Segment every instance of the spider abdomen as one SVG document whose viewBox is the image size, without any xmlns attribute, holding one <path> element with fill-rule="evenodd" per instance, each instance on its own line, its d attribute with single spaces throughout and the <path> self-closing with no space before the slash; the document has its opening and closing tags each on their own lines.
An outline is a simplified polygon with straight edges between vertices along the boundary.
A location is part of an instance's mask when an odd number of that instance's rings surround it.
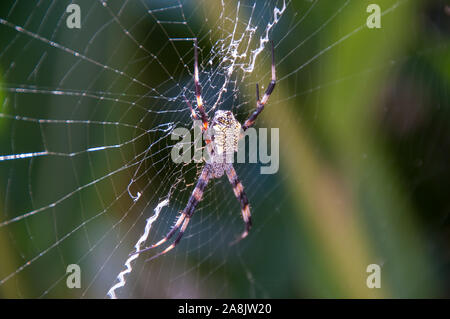
<svg viewBox="0 0 450 319">
<path fill-rule="evenodd" d="M 229 111 L 222 111 L 220 110 L 216 112 L 212 122 L 211 128 L 212 139 L 214 154 L 209 154 L 214 157 L 217 156 L 223 157 L 222 156 L 226 157 L 233 156 L 234 153 L 238 151 L 238 144 L 241 131 L 241 125 L 234 117 L 233 113 Z"/>
</svg>

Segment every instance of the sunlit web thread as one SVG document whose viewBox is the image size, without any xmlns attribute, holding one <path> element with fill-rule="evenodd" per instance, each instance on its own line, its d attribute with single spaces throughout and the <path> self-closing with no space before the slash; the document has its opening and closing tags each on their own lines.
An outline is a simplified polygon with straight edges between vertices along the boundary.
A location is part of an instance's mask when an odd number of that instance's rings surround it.
<svg viewBox="0 0 450 319">
<path fill-rule="evenodd" d="M 16 271 L 19 272 L 31 265 L 35 261 L 40 257 L 68 238 L 72 234 L 80 230 L 84 226 L 95 219 L 108 212 L 108 211 L 114 203 L 114 200 L 110 205 L 93 217 L 87 220 L 61 239 L 54 245 L 44 252 L 41 252 L 37 257 L 30 260 Z M 81 262 L 88 257 L 91 252 L 102 243 L 109 234 L 119 226 L 121 225 L 123 221 L 134 207 L 133 203 L 118 221 L 107 231 L 101 236 L 97 242 L 93 244 L 89 250 L 77 261 L 77 263 Z M 134 224 L 130 227 L 116 246 L 106 258 L 104 263 L 85 288 L 80 297 L 84 297 L 87 292 L 93 284 L 100 273 L 107 263 L 112 257 L 116 251 L 123 242 L 126 236 L 130 234 L 135 227 L 138 220 L 136 220 Z M 62 276 L 39 297 L 41 297 L 45 295 L 62 280 L 66 277 Z M 176 181 L 172 186 L 167 197 L 167 201 L 170 197 L 173 190 L 178 184 Z M 117 197 L 116 201 L 128 194 L 126 189 Z M 142 211 L 142 215 L 150 204 L 152 199 L 150 197 Z M 152 185 L 152 180 L 143 187 L 142 192 L 145 192 L 147 188 Z M 11 279 L 16 273 L 16 272 L 9 275 L 4 281 Z"/>
<path fill-rule="evenodd" d="M 87 98 L 91 98 L 100 101 L 107 101 L 125 104 L 133 107 L 137 107 L 146 112 L 153 114 L 176 113 L 180 113 L 180 110 L 153 110 L 135 101 L 124 100 L 123 98 L 129 97 L 130 98 L 146 98 L 171 102 L 177 101 L 178 96 L 171 97 L 152 95 L 147 94 L 145 95 L 137 95 L 104 91 L 93 92 L 88 90 L 82 91 L 63 89 L 52 89 L 38 88 L 34 86 L 27 86 L 14 87 L 0 86 L 0 90 L 22 94 L 37 94 L 61 96 L 69 96 Z M 114 95 L 119 96 L 122 98 L 108 97 L 108 95 L 112 96 Z"/>
<path fill-rule="evenodd" d="M 78 57 L 95 65 L 101 68 L 108 70 L 142 86 L 162 96 L 156 89 L 129 75 L 124 72 L 107 65 L 101 63 L 78 52 L 64 46 L 58 43 L 45 38 L 37 34 L 5 20 L 0 17 L 0 23 L 17 31 L 27 35 L 38 40 L 48 44 L 51 46 L 63 51 L 76 57 Z"/>
<path fill-rule="evenodd" d="M 89 256 L 90 253 L 99 245 L 103 242 L 108 235 L 120 225 L 135 205 L 131 205 L 128 209 L 118 221 L 107 231 L 101 236 L 97 242 L 93 244 L 89 250 L 76 262 L 79 263 Z M 66 239 L 72 234 L 79 230 L 84 226 L 90 222 L 98 218 L 102 215 L 105 214 L 114 203 L 113 201 L 110 205 L 96 215 L 89 219 L 84 222 L 58 241 L 58 243 L 56 243 L 50 247 L 45 252 L 41 252 L 42 255 L 54 248 L 59 244 Z M 87 286 L 82 294 L 82 298 L 92 285 L 107 261 L 109 261 L 113 255 L 115 251 L 119 246 L 125 236 L 124 236 L 121 241 L 106 259 L 105 263 L 101 268 L 96 274 L 92 280 Z M 59 278 L 55 283 L 40 296 L 41 297 L 45 296 L 48 292 L 60 282 L 66 278 L 65 274 Z M 29 261 L 17 270 L 18 272 L 24 269 L 29 266 L 41 256 L 40 254 Z M 118 196 L 117 200 L 121 198 L 126 195 L 126 189 Z M 8 280 L 13 277 L 17 273 L 13 273 L 3 280 Z M 150 183 L 144 187 L 143 191 L 150 186 Z M 128 230 L 127 234 L 134 228 L 132 227 Z M 149 205 L 150 201 L 146 204 Z M 170 197 L 170 191 L 168 197 Z"/>
<path fill-rule="evenodd" d="M 103 180 L 119 172 L 140 164 L 139 160 L 136 164 L 135 160 L 140 156 L 147 153 L 149 149 L 147 149 L 142 152 L 136 155 L 128 164 L 123 166 L 116 170 L 111 172 L 91 182 L 79 187 L 73 191 L 63 196 L 59 199 L 47 205 L 37 209 L 28 212 L 11 219 L 1 222 L 0 223 L 0 228 L 5 226 L 11 223 L 16 222 L 30 216 L 34 215 L 50 208 L 54 207 L 60 203 L 74 195 L 74 194 Z M 53 153 L 46 151 L 41 154 L 39 152 L 37 156 L 52 155 L 61 156 L 72 157 L 88 151 L 86 150 L 78 152 L 70 153 Z M 17 158 L 27 158 L 34 157 L 33 153 L 24 155 L 22 154 L 15 154 L 3 156 L 5 161 L 6 160 Z M 164 137 L 162 137 L 156 141 L 148 148 L 150 148 L 158 142 L 164 139 Z M 90 151 L 97 151 L 104 149 L 94 148 Z M 119 146 L 112 145 L 111 148 L 116 148 Z M 172 130 L 163 130 L 166 132 L 170 132 Z M 124 143 L 130 143 L 128 141 Z M 109 146 L 103 146 L 107 148 Z"/>
<path fill-rule="evenodd" d="M 50 151 L 46 150 L 46 151 L 35 152 L 14 154 L 4 155 L 0 155 L 0 162 L 9 160 L 31 158 L 35 157 L 48 156 L 73 157 L 77 156 L 81 154 L 95 152 L 110 149 L 120 148 L 128 144 L 134 143 L 136 141 L 140 138 L 152 132 L 162 131 L 163 132 L 170 132 L 174 126 L 171 122 L 166 124 L 162 124 L 157 127 L 153 129 L 145 130 L 140 134 L 125 142 L 120 144 L 106 145 L 92 147 L 79 151 L 68 153 Z M 43 123 L 50 123 L 79 124 L 79 123 L 86 124 L 93 124 L 94 121 L 76 121 L 66 120 L 58 121 L 46 120 L 42 121 L 30 118 L 23 117 L 17 116 L 9 116 L 0 114 L 0 118 L 3 117 L 8 117 L 21 120 L 28 121 Z M 118 125 L 115 123 L 101 122 L 97 122 L 97 124 L 101 123 L 103 125 Z M 150 148 L 150 146 L 146 151 L 141 154 L 147 153 Z M 142 162 L 140 160 L 138 164 L 139 166 Z M 0 227 L 4 224 L 0 223 Z M 159 127 L 166 127 L 164 129 Z"/>
<path fill-rule="evenodd" d="M 9 274 L 0 280 L 0 286 L 22 271 L 27 268 L 40 258 L 56 247 L 76 232 L 82 229 L 87 224 L 98 218 L 107 212 L 108 210 L 114 203 L 114 201 L 104 209 L 92 217 L 84 221 L 51 245 L 43 250 L 20 266 L 13 272 Z M 115 223 L 111 229 L 103 234 L 96 244 L 93 245 L 90 250 L 85 253 L 77 262 L 81 261 L 97 246 L 106 238 L 108 234 L 116 228 L 121 223 L 128 213 L 133 208 L 133 204 L 117 223 Z M 65 200 L 76 193 L 77 189 L 75 191 L 63 197 L 58 201 L 46 206 L 28 213 L 35 214 L 47 209 L 54 207 L 61 201 Z M 99 182 L 99 181 L 120 170 L 126 169 L 123 167 L 118 170 L 111 173 L 88 184 L 83 186 L 83 188 Z M 7 225 L 18 220 L 13 219 L 0 224 L 0 228 Z M 116 201 L 127 193 L 126 189 L 117 197 Z M 143 192 L 150 184 L 150 183 L 144 186 Z M 65 278 L 65 275 L 58 280 L 58 282 Z M 45 290 L 44 295 L 48 293 L 48 290 Z M 56 285 L 56 281 L 54 285 Z M 112 255 L 113 251 L 110 256 Z"/>
<path fill-rule="evenodd" d="M 131 256 L 126 260 L 125 265 L 126 269 L 119 273 L 118 277 L 116 278 L 120 281 L 111 287 L 107 294 L 111 299 L 117 299 L 115 291 L 122 287 L 126 285 L 125 275 L 126 275 L 132 272 L 132 267 L 131 262 L 139 257 L 139 252 L 143 243 L 146 241 L 149 235 L 151 227 L 154 221 L 156 221 L 159 216 L 161 209 L 169 204 L 169 199 L 166 199 L 157 204 L 154 210 L 154 214 L 151 217 L 147 219 L 145 227 L 144 232 L 140 238 L 139 238 L 134 247 L 135 247 L 137 254 Z"/>
</svg>

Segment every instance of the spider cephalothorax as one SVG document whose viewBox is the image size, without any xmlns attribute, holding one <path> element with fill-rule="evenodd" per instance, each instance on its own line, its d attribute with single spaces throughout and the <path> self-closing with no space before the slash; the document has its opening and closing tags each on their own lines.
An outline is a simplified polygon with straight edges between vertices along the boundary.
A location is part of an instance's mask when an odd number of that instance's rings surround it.
<svg viewBox="0 0 450 319">
<path fill-rule="evenodd" d="M 262 111 L 270 95 L 274 89 L 276 81 L 273 43 L 272 46 L 272 79 L 268 86 L 262 99 L 259 98 L 259 88 L 256 84 L 256 109 L 242 125 L 236 120 L 232 112 L 220 110 L 216 111 L 211 122 L 208 119 L 208 115 L 204 109 L 199 80 L 198 65 L 197 40 L 195 40 L 194 47 L 194 80 L 197 105 L 202 123 L 202 131 L 206 136 L 208 158 L 205 159 L 205 163 L 192 194 L 190 197 L 186 206 L 179 216 L 175 225 L 164 238 L 155 244 L 147 248 L 140 251 L 141 252 L 158 246 L 169 240 L 179 229 L 179 233 L 174 242 L 164 250 L 151 258 L 152 259 L 166 253 L 175 247 L 181 239 L 194 212 L 197 205 L 202 199 L 204 190 L 211 178 L 219 178 L 226 174 L 235 194 L 241 205 L 241 213 L 246 226 L 244 231 L 237 240 L 243 239 L 247 236 L 252 224 L 248 200 L 241 183 L 232 164 L 233 162 L 234 153 L 238 151 L 238 143 L 241 136 L 241 132 L 246 130 L 253 125 L 257 117 Z M 192 107 L 190 102 L 185 100 L 191 110 L 192 117 L 198 120 L 198 116 Z"/>
</svg>

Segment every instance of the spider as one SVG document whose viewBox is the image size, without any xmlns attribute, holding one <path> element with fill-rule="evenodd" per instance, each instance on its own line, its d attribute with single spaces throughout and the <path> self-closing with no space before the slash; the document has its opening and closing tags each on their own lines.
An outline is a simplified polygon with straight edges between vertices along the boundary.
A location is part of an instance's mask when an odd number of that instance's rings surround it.
<svg viewBox="0 0 450 319">
<path fill-rule="evenodd" d="M 242 125 L 236 120 L 232 112 L 220 110 L 216 111 L 211 122 L 210 121 L 204 107 L 201 92 L 201 86 L 199 82 L 198 61 L 198 47 L 197 38 L 194 41 L 194 79 L 197 107 L 202 123 L 202 132 L 206 132 L 210 128 L 211 139 L 206 139 L 207 147 L 209 158 L 206 162 L 185 208 L 181 213 L 174 226 L 163 239 L 150 246 L 132 254 L 140 253 L 159 246 L 167 241 L 179 230 L 178 235 L 173 243 L 164 250 L 148 259 L 147 261 L 160 256 L 170 251 L 179 243 L 198 204 L 202 199 L 203 193 L 209 181 L 214 178 L 219 178 L 226 174 L 236 197 L 240 203 L 242 216 L 245 223 L 245 230 L 232 244 L 236 243 L 247 236 L 252 225 L 250 209 L 247 196 L 234 168 L 232 162 L 234 152 L 238 152 L 238 141 L 242 137 L 241 130 L 245 131 L 254 124 L 259 114 L 263 111 L 264 107 L 275 87 L 276 83 L 275 63 L 273 42 L 271 42 L 271 48 L 272 60 L 271 71 L 272 75 L 271 80 L 261 100 L 259 94 L 259 87 L 256 83 L 256 109 Z M 187 99 L 185 101 L 189 107 L 193 118 L 198 120 L 198 116 Z"/>
</svg>

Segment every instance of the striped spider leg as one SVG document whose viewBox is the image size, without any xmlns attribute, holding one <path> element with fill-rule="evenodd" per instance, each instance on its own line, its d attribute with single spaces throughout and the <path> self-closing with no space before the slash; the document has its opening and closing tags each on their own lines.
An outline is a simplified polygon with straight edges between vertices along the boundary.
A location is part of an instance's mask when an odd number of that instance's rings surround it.
<svg viewBox="0 0 450 319">
<path fill-rule="evenodd" d="M 204 190 L 209 182 L 210 177 L 210 173 L 209 169 L 207 165 L 205 165 L 201 173 L 193 192 L 188 201 L 187 207 L 183 210 L 178 218 L 176 223 L 173 228 L 169 231 L 165 237 L 158 242 L 149 247 L 134 253 L 130 255 L 132 255 L 146 251 L 154 248 L 159 246 L 167 241 L 179 230 L 179 232 L 173 243 L 164 250 L 160 252 L 145 261 L 149 261 L 162 255 L 168 252 L 174 248 L 178 244 L 181 239 L 194 212 L 197 205 L 201 200 L 203 195 Z"/>
<path fill-rule="evenodd" d="M 242 217 L 245 223 L 245 229 L 241 236 L 231 243 L 232 245 L 245 238 L 248 234 L 252 225 L 251 216 L 248 200 L 247 196 L 233 166 L 230 164 L 226 171 L 227 176 L 229 181 L 233 188 L 233 191 L 236 197 L 239 201 L 241 206 L 241 211 Z"/>
<path fill-rule="evenodd" d="M 195 92 L 197 104 L 197 108 L 200 113 L 200 117 L 202 121 L 202 130 L 203 132 L 207 130 L 209 121 L 208 116 L 204 108 L 203 104 L 203 100 L 201 94 L 201 86 L 199 82 L 198 59 L 198 43 L 196 38 L 194 41 L 194 78 Z M 185 103 L 190 107 L 192 117 L 196 120 L 199 119 L 191 104 L 185 97 Z"/>
<path fill-rule="evenodd" d="M 259 87 L 256 83 L 256 96 L 257 102 L 256 100 L 257 105 L 256 110 L 251 114 L 242 127 L 245 132 L 249 127 L 253 126 L 259 114 L 263 111 L 264 107 L 273 91 L 275 87 L 276 83 L 276 70 L 275 66 L 274 47 L 272 40 L 271 42 L 272 58 L 271 71 L 272 75 L 271 80 L 264 94 L 262 99 L 260 101 L 259 92 Z"/>
<path fill-rule="evenodd" d="M 236 120 L 232 112 L 228 111 L 218 110 L 214 115 L 214 117 L 210 123 L 208 117 L 203 105 L 203 101 L 201 95 L 201 87 L 199 82 L 198 63 L 197 40 L 194 41 L 194 78 L 197 106 L 202 122 L 202 131 L 211 130 L 211 138 L 207 140 L 207 151 L 209 156 L 202 170 L 195 187 L 191 195 L 185 208 L 181 213 L 174 226 L 167 234 L 164 238 L 151 246 L 130 255 L 132 255 L 146 251 L 159 246 L 171 239 L 174 234 L 179 231 L 177 236 L 172 244 L 162 251 L 151 257 L 147 261 L 158 257 L 170 251 L 179 243 L 198 204 L 202 200 L 204 191 L 209 181 L 214 178 L 219 178 L 226 174 L 236 197 L 240 203 L 242 217 L 245 223 L 245 230 L 231 245 L 248 236 L 252 223 L 248 199 L 243 187 L 232 164 L 233 154 L 238 151 L 238 142 L 241 137 L 241 130 L 245 130 L 252 126 L 263 109 L 275 87 L 276 82 L 274 52 L 273 42 L 272 45 L 272 78 L 261 100 L 259 96 L 259 88 L 257 84 L 256 89 L 256 93 L 257 105 L 256 109 L 245 122 L 243 126 Z M 189 101 L 185 99 L 195 120 L 199 117 L 192 107 Z"/>
</svg>

